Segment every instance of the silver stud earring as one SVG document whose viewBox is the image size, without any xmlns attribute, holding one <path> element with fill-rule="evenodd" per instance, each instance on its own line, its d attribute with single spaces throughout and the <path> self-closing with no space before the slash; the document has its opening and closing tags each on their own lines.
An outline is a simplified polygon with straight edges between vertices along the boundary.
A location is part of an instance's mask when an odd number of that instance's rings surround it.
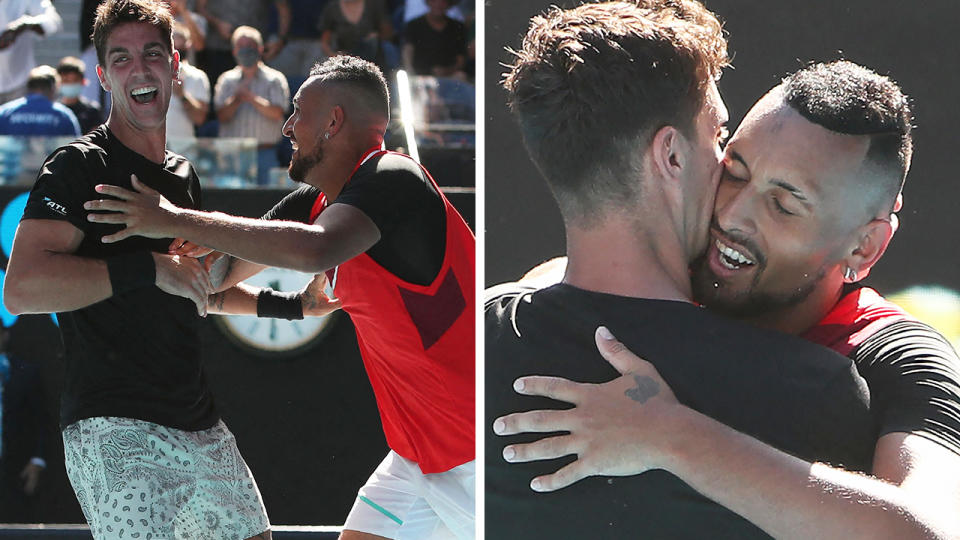
<svg viewBox="0 0 960 540">
<path fill-rule="evenodd" d="M 844 277 L 843 275 L 845 281 L 851 283 L 855 282 L 857 279 L 857 272 L 847 266 L 844 270 Z"/>
<path fill-rule="evenodd" d="M 329 138 L 330 140 L 330 133 L 328 132 L 324 134 L 324 138 L 328 140 Z"/>
</svg>

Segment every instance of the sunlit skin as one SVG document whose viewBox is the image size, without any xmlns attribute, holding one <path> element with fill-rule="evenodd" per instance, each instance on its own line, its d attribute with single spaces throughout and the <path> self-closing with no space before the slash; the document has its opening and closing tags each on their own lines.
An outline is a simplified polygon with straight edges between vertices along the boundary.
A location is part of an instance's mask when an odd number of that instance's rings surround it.
<svg viewBox="0 0 960 540">
<path fill-rule="evenodd" d="M 720 184 L 717 191 L 715 213 L 705 257 L 694 266 L 693 279 L 696 299 L 709 307 L 742 317 L 760 325 L 798 334 L 815 323 L 840 299 L 844 269 L 849 266 L 863 275 L 890 239 L 881 232 L 868 236 L 871 243 L 863 245 L 865 235 L 881 222 L 868 202 L 876 184 L 869 181 L 874 171 L 865 159 L 869 144 L 868 137 L 838 134 L 809 121 L 783 102 L 778 88 L 773 90 L 752 108 L 726 147 Z M 722 255 L 718 242 L 738 252 L 747 262 Z"/>
<path fill-rule="evenodd" d="M 689 179 L 696 183 L 684 196 L 695 202 L 689 206 L 700 211 L 696 214 L 688 217 L 685 221 L 688 231 L 686 236 L 688 253 L 694 256 L 703 252 L 709 224 L 714 206 L 714 196 L 722 169 L 720 164 L 723 154 L 721 146 L 728 134 L 726 126 L 729 118 L 727 109 L 720 95 L 715 82 L 711 81 L 707 87 L 704 105 L 695 120 L 696 138 L 692 141 L 696 148 L 692 154 L 693 165 Z M 708 179 L 708 185 L 702 186 L 703 179 Z"/>
<path fill-rule="evenodd" d="M 107 40 L 104 64 L 97 66 L 97 74 L 105 90 L 111 92 L 112 98 L 110 114 L 107 123 L 108 127 L 128 146 L 155 162 L 162 162 L 165 152 L 166 114 L 172 91 L 172 85 L 179 69 L 179 54 L 171 50 L 170 36 L 162 34 L 158 28 L 144 23 L 125 23 L 114 28 Z M 157 89 L 154 97 L 148 103 L 138 103 L 131 94 L 133 90 L 149 86 Z"/>
</svg>

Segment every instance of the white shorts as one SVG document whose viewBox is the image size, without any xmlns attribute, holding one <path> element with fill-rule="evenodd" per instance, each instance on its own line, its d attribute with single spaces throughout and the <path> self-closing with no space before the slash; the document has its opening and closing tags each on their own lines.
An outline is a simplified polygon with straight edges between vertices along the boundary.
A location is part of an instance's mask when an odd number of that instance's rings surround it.
<svg viewBox="0 0 960 540">
<path fill-rule="evenodd" d="M 475 460 L 441 473 L 423 474 L 416 463 L 406 459 L 391 451 L 360 490 L 343 528 L 377 535 L 398 540 L 429 539 L 473 539 L 475 534 Z"/>
<path fill-rule="evenodd" d="M 194 432 L 184 431 L 140 420 L 115 417 L 95 417 L 81 420 L 70 425 L 63 432 L 66 470 L 94 539 L 137 538 L 144 540 L 241 540 L 261 533 L 270 527 L 257 486 L 235 443 L 233 436 L 221 420 L 210 429 Z"/>
</svg>

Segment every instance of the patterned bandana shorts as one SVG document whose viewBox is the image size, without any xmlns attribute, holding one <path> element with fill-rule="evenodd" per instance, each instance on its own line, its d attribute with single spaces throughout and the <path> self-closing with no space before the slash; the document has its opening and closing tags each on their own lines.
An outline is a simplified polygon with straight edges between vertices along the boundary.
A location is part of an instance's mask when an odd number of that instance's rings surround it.
<svg viewBox="0 0 960 540">
<path fill-rule="evenodd" d="M 95 417 L 74 422 L 63 431 L 66 470 L 94 539 L 165 539 L 218 540 L 245 539 L 269 529 L 269 522 L 256 484 L 236 445 L 234 437 L 221 420 L 210 429 L 195 432 L 179 430 L 140 420 L 115 417 Z"/>
</svg>

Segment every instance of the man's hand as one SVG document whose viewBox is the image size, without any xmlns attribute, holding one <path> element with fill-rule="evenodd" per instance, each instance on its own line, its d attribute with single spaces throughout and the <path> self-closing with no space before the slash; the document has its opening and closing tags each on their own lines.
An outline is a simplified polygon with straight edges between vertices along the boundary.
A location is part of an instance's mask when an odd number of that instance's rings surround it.
<svg viewBox="0 0 960 540">
<path fill-rule="evenodd" d="M 96 223 L 123 224 L 125 228 L 116 233 L 102 237 L 103 243 L 113 243 L 136 235 L 152 238 L 162 238 L 172 236 L 169 232 L 180 210 L 159 193 L 140 182 L 135 175 L 131 175 L 131 182 L 135 192 L 117 186 L 101 184 L 96 186 L 96 192 L 117 198 L 87 201 L 84 205 L 86 210 L 108 211 L 114 213 L 88 213 L 88 220 Z"/>
<path fill-rule="evenodd" d="M 19 476 L 24 483 L 23 486 L 24 493 L 30 496 L 34 495 L 36 492 L 40 475 L 43 469 L 40 465 L 30 462 L 24 467 Z"/>
<path fill-rule="evenodd" d="M 544 432 L 567 431 L 569 435 L 560 435 L 525 444 L 510 445 L 504 448 L 503 458 L 511 463 L 558 458 L 570 454 L 577 454 L 578 460 L 551 474 L 533 479 L 530 487 L 536 491 L 553 491 L 570 485 L 586 477 L 596 475 L 627 476 L 662 467 L 660 453 L 656 445 L 668 436 L 674 416 L 684 409 L 652 364 L 634 355 L 604 327 L 598 327 L 595 337 L 600 354 L 623 375 L 604 384 L 578 383 L 556 377 L 530 376 L 517 379 L 513 387 L 521 394 L 542 396 L 574 404 L 576 408 L 565 410 L 542 410 L 511 414 L 497 419 L 492 427 L 498 435 L 511 435 L 526 432 Z"/>
<path fill-rule="evenodd" d="M 196 304 L 198 312 L 201 316 L 206 316 L 207 310 L 207 297 L 215 291 L 210 282 L 208 274 L 197 259 L 153 253 L 156 266 L 156 286 L 165 292 L 189 299 Z"/>
<path fill-rule="evenodd" d="M 173 255 L 177 255 L 195 258 L 200 258 L 211 254 L 214 250 L 211 248 L 205 247 L 181 238 L 175 238 L 168 248 L 168 254 Z M 209 271 L 209 266 L 205 265 L 208 271 Z"/>
<path fill-rule="evenodd" d="M 252 102 L 257 96 L 251 91 L 249 83 L 243 82 L 238 84 L 237 88 L 235 92 L 235 99 L 241 102 Z"/>
<path fill-rule="evenodd" d="M 317 317 L 326 315 L 341 308 L 341 301 L 338 299 L 333 299 L 326 294 L 325 290 L 328 285 L 328 281 L 324 272 L 316 275 L 300 293 L 300 297 L 304 316 L 313 316 Z"/>
</svg>

